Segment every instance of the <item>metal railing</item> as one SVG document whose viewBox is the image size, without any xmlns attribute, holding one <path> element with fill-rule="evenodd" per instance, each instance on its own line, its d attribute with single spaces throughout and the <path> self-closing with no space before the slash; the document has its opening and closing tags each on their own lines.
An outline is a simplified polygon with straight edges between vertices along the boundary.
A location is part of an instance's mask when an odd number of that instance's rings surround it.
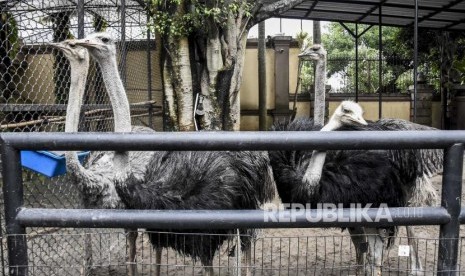
<svg viewBox="0 0 465 276">
<path fill-rule="evenodd" d="M 5 203 L 6 235 L 7 240 L 10 275 L 28 275 L 28 261 L 26 233 L 26 227 L 60 227 L 139 228 L 178 229 L 248 228 L 335 227 L 365 226 L 378 227 L 393 225 L 440 225 L 437 275 L 453 275 L 457 272 L 460 223 L 465 223 L 465 210 L 461 206 L 463 155 L 465 140 L 465 131 L 386 131 L 378 132 L 211 132 L 138 134 L 132 133 L 121 134 L 109 133 L 11 133 L 1 134 L 2 159 Z M 306 217 L 316 210 L 307 210 L 302 213 L 294 214 L 295 222 L 276 220 L 264 220 L 265 217 L 289 218 L 291 210 L 273 211 L 249 210 L 187 210 L 183 211 L 155 210 L 80 210 L 25 208 L 23 204 L 23 190 L 20 160 L 20 150 L 140 150 L 148 151 L 165 150 L 181 151 L 186 150 L 274 150 L 395 149 L 406 149 L 409 148 L 441 148 L 445 149 L 441 207 L 424 207 L 407 218 L 401 215 L 408 212 L 412 207 L 390 208 L 392 221 L 371 222 L 378 209 L 370 209 L 360 222 L 351 222 L 342 220 L 309 222 Z M 336 215 L 343 218 L 348 209 L 344 209 Z M 327 210 L 322 209 L 323 218 Z"/>
</svg>

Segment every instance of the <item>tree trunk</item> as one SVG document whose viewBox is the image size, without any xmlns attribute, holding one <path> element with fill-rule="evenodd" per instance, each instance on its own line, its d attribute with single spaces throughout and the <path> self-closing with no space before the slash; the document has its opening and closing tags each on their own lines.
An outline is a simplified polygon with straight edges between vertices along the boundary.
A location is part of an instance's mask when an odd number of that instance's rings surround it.
<svg viewBox="0 0 465 276">
<path fill-rule="evenodd" d="M 239 91 L 241 87 L 247 36 L 249 29 L 257 23 L 303 2 L 303 0 L 280 0 L 270 3 L 260 0 L 253 2 L 245 0 L 205 1 L 170 1 L 155 1 L 155 6 L 149 8 L 158 18 L 154 18 L 153 22 L 157 28 L 160 45 L 159 50 L 163 82 L 164 100 L 164 122 L 165 130 L 194 130 L 194 122 L 196 118 L 200 129 L 211 130 L 240 130 L 240 102 Z M 185 22 L 173 28 L 171 24 L 180 18 L 196 21 L 199 6 L 201 11 L 212 11 L 219 12 L 221 20 L 210 15 L 202 15 L 201 26 L 196 26 L 184 34 Z M 194 93 L 199 93 L 202 97 L 203 112 L 195 118 L 194 113 Z M 230 7 L 236 7 L 233 11 L 223 12 Z M 191 12 L 195 15 L 185 17 Z M 167 18 L 173 19 L 159 23 Z"/>
<path fill-rule="evenodd" d="M 184 131 L 194 130 L 193 101 L 192 76 L 190 64 L 189 46 L 187 38 L 173 39 L 169 38 L 167 42 L 164 46 L 169 54 L 163 62 L 163 80 L 165 96 L 164 103 L 165 111 L 168 121 L 167 120 L 169 130 Z"/>
</svg>

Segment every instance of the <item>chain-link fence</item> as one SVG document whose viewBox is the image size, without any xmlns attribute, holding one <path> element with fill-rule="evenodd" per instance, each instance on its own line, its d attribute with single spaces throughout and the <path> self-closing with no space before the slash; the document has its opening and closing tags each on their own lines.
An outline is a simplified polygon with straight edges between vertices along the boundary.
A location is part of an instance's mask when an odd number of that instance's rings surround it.
<svg viewBox="0 0 465 276">
<path fill-rule="evenodd" d="M 355 85 L 358 80 L 358 85 L 359 93 L 370 94 L 379 93 L 380 89 L 379 84 L 379 57 L 370 55 L 360 55 L 358 62 L 358 70 L 359 78 L 355 81 L 356 60 L 353 56 L 341 55 L 331 55 L 329 54 L 327 58 L 327 66 L 328 82 L 331 86 L 331 93 L 355 93 Z M 389 94 L 402 93 L 407 94 L 411 85 L 413 85 L 413 65 L 412 58 L 392 55 L 383 57 L 381 78 L 382 83 L 381 92 L 385 94 Z M 301 93 L 313 93 L 314 73 L 313 61 L 302 61 L 301 76 L 301 86 L 298 91 Z M 438 91 L 440 79 L 437 66 L 431 62 L 424 62 L 419 65 L 419 71 L 424 79 Z"/>
<path fill-rule="evenodd" d="M 159 63 L 155 54 L 155 42 L 146 29 L 147 17 L 142 1 L 74 0 L 9 0 L 0 2 L 0 130 L 6 132 L 63 131 L 70 78 L 69 64 L 61 53 L 49 47 L 47 43 L 86 35 L 96 31 L 110 32 L 119 41 L 118 50 L 119 67 L 131 105 L 133 125 L 144 125 L 158 130 L 162 129 L 160 110 L 162 96 L 159 71 L 155 69 Z M 31 275 L 83 275 L 90 267 L 96 275 L 126 275 L 127 268 L 126 251 L 126 233 L 121 229 L 74 229 L 28 228 L 27 234 Z M 310 236 L 301 232 L 267 232 L 253 243 L 251 269 L 257 275 L 346 275 L 355 273 L 355 253 L 349 237 L 345 234 L 330 233 Z M 25 170 L 23 174 L 25 205 L 31 207 L 82 208 L 80 193 L 66 176 L 49 179 Z M 113 114 L 97 63 L 91 62 L 80 126 L 81 131 L 113 131 Z M 201 272 L 201 264 L 179 254 L 174 250 L 164 250 L 160 262 L 155 261 L 154 252 L 145 235 L 140 235 L 137 244 L 137 264 L 140 275 L 152 275 L 159 267 L 162 275 L 195 275 Z M 245 271 L 247 265 L 234 254 L 235 237 L 231 236 L 215 257 L 213 265 L 216 275 L 236 275 L 238 270 Z M 426 271 L 432 274 L 436 267 L 438 239 L 421 239 L 418 244 L 423 249 L 421 256 Z M 6 255 L 3 194 L 0 194 L 0 248 L 2 272 L 6 276 L 8 265 Z M 404 275 L 408 267 L 408 258 L 387 255 L 386 270 L 395 275 Z M 377 75 L 376 64 L 366 63 L 373 77 Z M 406 244 L 405 238 L 399 240 L 399 244 Z M 92 259 L 88 263 L 89 251 Z"/>
<path fill-rule="evenodd" d="M 118 61 L 121 74 L 131 106 L 132 125 L 144 125 L 158 130 L 162 129 L 160 111 L 162 93 L 158 69 L 154 70 L 158 63 L 155 53 L 155 41 L 147 29 L 147 14 L 143 7 L 144 1 L 72 0 L 9 0 L 0 2 L 0 130 L 5 132 L 63 131 L 70 83 L 70 69 L 68 61 L 61 52 L 46 44 L 72 38 L 78 38 L 94 32 L 103 31 L 111 33 L 118 43 Z M 49 179 L 25 170 L 23 173 L 25 205 L 33 207 L 76 208 L 82 207 L 79 191 L 71 183 L 65 175 Z M 81 113 L 80 131 L 113 131 L 113 114 L 98 65 L 91 61 L 87 83 L 83 109 Z M 48 254 L 54 252 L 64 259 L 74 259 L 78 262 L 80 257 L 75 248 L 60 248 L 57 234 L 70 243 L 79 244 L 83 232 L 98 233 L 101 229 L 86 230 L 46 229 L 29 228 L 30 242 L 44 245 L 34 249 L 34 263 L 43 264 L 51 260 Z M 1 231 L 5 234 L 4 221 L 3 194 L 0 194 Z M 6 243 L 2 238 L 2 267 L 7 268 Z M 118 244 L 112 254 L 125 250 L 124 246 Z M 56 239 L 53 243 L 45 243 L 50 235 Z M 93 238 L 92 243 L 97 243 L 97 238 Z M 99 240 L 104 241 L 103 235 Z"/>
</svg>

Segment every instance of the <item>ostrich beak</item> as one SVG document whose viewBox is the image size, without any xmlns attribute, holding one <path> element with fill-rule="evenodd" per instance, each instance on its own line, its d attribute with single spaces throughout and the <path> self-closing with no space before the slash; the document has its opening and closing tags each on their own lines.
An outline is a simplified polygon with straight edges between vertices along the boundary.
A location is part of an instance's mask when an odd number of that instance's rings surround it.
<svg viewBox="0 0 465 276">
<path fill-rule="evenodd" d="M 97 48 L 101 45 L 97 43 L 93 43 L 88 39 L 85 38 L 83 39 L 74 40 L 75 45 L 80 46 L 87 48 Z"/>
<path fill-rule="evenodd" d="M 51 46 L 51 47 L 59 49 L 63 49 L 65 47 L 60 43 L 47 43 L 47 45 Z"/>
<path fill-rule="evenodd" d="M 359 124 L 362 125 L 366 125 L 368 124 L 362 116 L 359 116 L 355 118 L 354 117 L 354 121 Z"/>
</svg>

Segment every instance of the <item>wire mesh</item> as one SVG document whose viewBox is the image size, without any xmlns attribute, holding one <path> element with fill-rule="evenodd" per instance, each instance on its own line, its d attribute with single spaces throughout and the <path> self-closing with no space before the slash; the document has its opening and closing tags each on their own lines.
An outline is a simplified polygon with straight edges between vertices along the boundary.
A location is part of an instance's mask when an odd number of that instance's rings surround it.
<svg viewBox="0 0 465 276">
<path fill-rule="evenodd" d="M 61 52 L 50 47 L 47 43 L 60 41 L 70 38 L 79 38 L 78 34 L 83 30 L 84 36 L 97 31 L 110 32 L 118 43 L 118 60 L 121 74 L 131 106 L 132 121 L 133 125 L 144 125 L 158 130 L 162 129 L 160 114 L 161 92 L 161 84 L 158 70 L 152 70 L 158 65 L 153 37 L 148 41 L 146 22 L 147 16 L 141 1 L 126 0 L 123 7 L 122 1 L 100 0 L 83 1 L 79 0 L 17 0 L 13 1 L 1 1 L 0 7 L 0 131 L 9 132 L 64 131 L 68 91 L 70 83 L 70 68 L 68 62 Z M 49 179 L 24 169 L 23 175 L 25 207 L 83 208 L 79 192 L 65 175 Z M 79 127 L 80 131 L 113 131 L 113 114 L 98 65 L 92 61 L 89 71 L 83 109 Z M 106 232 L 110 230 L 88 229 L 75 230 L 61 229 L 28 228 L 28 235 L 42 247 L 32 248 L 41 252 L 51 250 L 64 258 L 75 258 L 82 257 L 79 252 L 71 248 L 60 249 L 46 244 L 44 238 L 49 234 L 63 235 L 80 245 L 79 234 L 87 232 L 96 233 L 100 231 Z M 4 216 L 3 192 L 0 191 L 1 234 L 5 233 Z M 0 234 L 2 249 L 2 268 L 7 268 L 6 242 Z M 50 258 L 42 253 L 34 257 L 34 263 L 46 262 Z M 40 274 L 49 275 L 45 269 L 41 273 L 39 264 L 34 271 Z M 57 235 L 55 240 L 52 244 L 62 244 Z M 78 8 L 78 2 L 84 3 L 83 11 Z M 66 275 L 64 270 L 54 275 Z M 83 22 L 78 20 L 82 14 Z M 44 260 L 39 260 L 40 256 L 44 256 Z"/>
<path fill-rule="evenodd" d="M 410 57 L 403 57 L 394 55 L 384 57 L 382 61 L 382 88 L 379 87 L 379 61 L 377 56 L 369 55 L 360 55 L 358 62 L 359 77 L 358 84 L 359 93 L 370 94 L 381 92 L 387 94 L 398 94 L 400 93 L 407 94 L 413 82 L 412 78 L 413 72 L 412 62 Z M 331 93 L 355 93 L 355 88 L 356 82 L 355 77 L 356 60 L 354 57 L 345 55 L 328 55 L 327 59 L 328 77 L 331 84 Z M 309 61 L 301 60 L 302 66 L 300 77 L 302 82 L 297 93 L 309 94 L 313 94 L 314 86 L 314 69 L 313 62 Z M 439 80 L 439 75 L 434 69 L 434 65 L 430 63 L 426 62 L 420 65 L 419 69 L 425 77 L 429 85 L 433 85 L 435 89 L 438 89 L 437 84 Z"/>
<path fill-rule="evenodd" d="M 136 246 L 137 250 L 134 262 L 128 262 L 126 244 L 127 232 L 98 232 L 83 233 L 75 230 L 65 234 L 58 233 L 28 234 L 29 275 L 83 275 L 88 272 L 94 275 L 126 275 L 131 263 L 135 264 L 139 275 L 156 275 L 157 270 L 163 275 L 199 275 L 204 271 L 212 269 L 215 275 L 246 275 L 247 271 L 252 275 L 262 276 L 288 275 L 365 275 L 369 268 L 362 265 L 357 265 L 355 249 L 348 235 L 337 230 L 325 230 L 329 235 L 307 236 L 285 236 L 282 229 L 265 230 L 265 235 L 257 238 L 252 244 L 250 262 L 247 262 L 246 252 L 236 255 L 237 235 L 227 235 L 228 239 L 218 251 L 211 266 L 205 266 L 201 263 L 179 253 L 183 248 L 163 249 L 159 259 L 146 234 L 140 231 Z M 411 270 L 411 260 L 409 256 L 399 254 L 399 247 L 409 244 L 406 236 L 397 237 L 395 244 L 390 248 L 383 251 L 382 275 L 416 275 Z M 421 275 L 437 275 L 437 248 L 440 241 L 436 238 L 416 238 L 416 246 L 422 266 Z M 218 238 L 218 235 L 210 235 L 190 233 L 149 232 L 153 234 L 164 235 L 172 239 L 187 240 L 190 235 L 205 240 Z M 465 257 L 462 253 L 465 245 L 463 236 L 458 242 L 460 247 L 459 263 L 464 263 Z M 457 269 L 457 273 L 462 272 L 461 265 Z M 294 233 L 293 230 L 283 230 L 288 233 Z M 180 242 L 179 247 L 187 246 Z M 298 231 L 309 231 L 300 228 Z"/>
<path fill-rule="evenodd" d="M 69 64 L 61 54 L 49 47 L 47 43 L 78 36 L 80 27 L 86 35 L 99 30 L 110 32 L 120 42 L 118 46 L 118 60 L 133 114 L 132 123 L 161 129 L 160 107 L 156 105 L 162 98 L 159 70 L 152 70 L 158 63 L 153 39 L 147 41 L 146 14 L 139 1 L 127 0 L 123 9 L 121 1 L 96 0 L 84 1 L 84 22 L 80 25 L 78 21 L 78 0 L 17 0 L 0 2 L 0 130 L 10 132 L 53 131 L 63 131 L 69 84 Z M 215 257 L 212 267 L 216 275 L 236 275 L 250 269 L 257 275 L 353 275 L 356 269 L 354 248 L 347 235 L 338 233 L 321 233 L 317 236 L 291 235 L 275 230 L 266 230 L 266 234 L 255 241 L 252 248 L 252 261 L 250 266 L 234 254 L 235 236 L 231 235 Z M 126 244 L 127 233 L 119 229 L 75 229 L 27 228 L 27 234 L 30 275 L 82 275 L 90 270 L 96 275 L 127 275 Z M 28 171 L 23 171 L 25 206 L 47 208 L 81 208 L 82 204 L 79 192 L 66 176 L 48 179 Z M 164 250 L 159 263 L 146 235 L 140 235 L 137 244 L 137 267 L 140 275 L 153 275 L 158 267 L 163 275 L 196 275 L 202 272 L 202 264 L 178 253 L 175 249 Z M 111 131 L 113 127 L 113 117 L 108 98 L 97 64 L 92 62 L 87 83 L 84 110 L 80 127 L 81 131 Z M 419 239 L 418 246 L 424 249 L 422 255 L 427 273 L 434 274 L 438 239 Z M 408 260 L 395 255 L 395 249 L 391 249 L 384 263 L 384 271 L 394 275 L 404 275 L 408 267 Z M 0 190 L 1 256 L 2 273 L 7 276 L 6 243 L 5 239 L 3 194 Z M 216 237 L 203 234 L 196 237 L 206 239 Z M 170 233 L 180 239 L 184 237 L 178 233 Z M 399 244 L 406 243 L 400 238 Z M 461 253 L 464 246 L 461 242 Z"/>
</svg>

